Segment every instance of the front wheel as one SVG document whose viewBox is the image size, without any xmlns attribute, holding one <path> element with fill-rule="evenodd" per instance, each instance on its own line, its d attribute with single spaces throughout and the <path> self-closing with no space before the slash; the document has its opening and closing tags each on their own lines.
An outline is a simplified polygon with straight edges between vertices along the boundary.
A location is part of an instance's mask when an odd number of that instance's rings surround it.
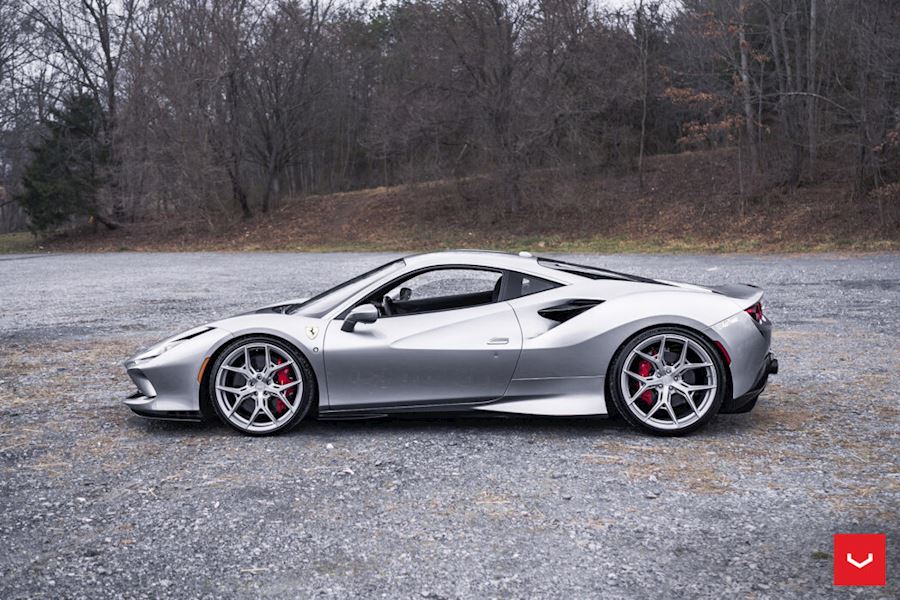
<svg viewBox="0 0 900 600">
<path fill-rule="evenodd" d="M 214 364 L 211 372 L 210 389 L 211 401 L 217 414 L 222 421 L 241 432 L 252 435 L 266 435 L 286 431 L 299 423 L 308 411 L 316 390 L 313 372 L 307 360 L 296 350 L 279 340 L 266 337 L 256 337 L 237 340 L 222 350 Z"/>
<path fill-rule="evenodd" d="M 615 408 L 632 425 L 658 435 L 682 435 L 697 429 L 713 418 L 723 402 L 726 386 L 725 366 L 717 352 L 707 341 L 691 331 L 678 327 L 664 327 L 643 332 L 626 342 L 613 358 L 610 391 Z"/>
</svg>

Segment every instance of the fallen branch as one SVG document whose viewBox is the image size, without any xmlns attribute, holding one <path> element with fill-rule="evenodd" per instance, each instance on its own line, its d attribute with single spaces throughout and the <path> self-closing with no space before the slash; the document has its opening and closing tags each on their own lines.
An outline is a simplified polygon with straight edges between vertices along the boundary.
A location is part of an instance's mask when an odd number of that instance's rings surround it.
<svg viewBox="0 0 900 600">
<path fill-rule="evenodd" d="M 120 224 L 98 213 L 91 216 L 97 221 L 105 226 L 108 230 L 115 230 L 120 228 Z"/>
</svg>

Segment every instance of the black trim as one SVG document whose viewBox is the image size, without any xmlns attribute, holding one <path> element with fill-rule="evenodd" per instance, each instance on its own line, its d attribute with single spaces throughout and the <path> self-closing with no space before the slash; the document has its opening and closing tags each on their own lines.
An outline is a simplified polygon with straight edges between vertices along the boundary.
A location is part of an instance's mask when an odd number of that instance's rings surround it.
<svg viewBox="0 0 900 600">
<path fill-rule="evenodd" d="M 719 412 L 723 414 L 749 412 L 753 407 L 757 398 L 764 390 L 767 384 L 769 375 L 777 374 L 779 370 L 779 363 L 770 352 L 766 357 L 763 368 L 750 390 L 738 398 L 726 398 L 722 405 Z"/>
<path fill-rule="evenodd" d="M 611 279 L 654 284 L 658 285 L 671 286 L 672 284 L 666 283 L 650 278 L 615 271 L 598 267 L 573 263 L 544 257 L 537 257 L 538 264 L 546 268 L 556 270 L 591 279 Z"/>
<path fill-rule="evenodd" d="M 298 303 L 289 303 L 261 308 L 254 311 L 249 314 L 262 314 L 266 313 L 289 314 L 292 309 L 301 305 Z"/>
<path fill-rule="evenodd" d="M 438 296 L 404 301 L 394 300 L 390 302 L 392 314 L 383 316 L 389 317 L 422 314 L 483 306 L 497 303 L 498 300 L 494 299 L 494 291 L 486 291 L 444 296 Z"/>
<path fill-rule="evenodd" d="M 186 421 L 198 422 L 202 420 L 202 416 L 200 411 L 150 411 L 132 406 L 128 407 L 137 415 L 144 418 L 163 420 Z"/>
<path fill-rule="evenodd" d="M 408 413 L 412 414 L 443 413 L 447 414 L 465 412 L 476 407 L 489 405 L 503 400 L 503 396 L 491 398 L 466 401 L 460 401 L 425 403 L 417 402 L 369 405 L 350 405 L 339 408 L 319 409 L 319 416 L 323 418 L 363 418 L 367 416 L 377 417 L 392 414 Z"/>
<path fill-rule="evenodd" d="M 707 286 L 708 289 L 717 294 L 737 299 L 748 300 L 758 294 L 761 288 L 752 284 L 729 284 L 713 286 Z"/>
<path fill-rule="evenodd" d="M 603 300 L 593 299 L 572 299 L 553 306 L 538 310 L 538 314 L 542 317 L 553 321 L 564 322 L 569 320 L 598 305 L 603 303 Z"/>
</svg>

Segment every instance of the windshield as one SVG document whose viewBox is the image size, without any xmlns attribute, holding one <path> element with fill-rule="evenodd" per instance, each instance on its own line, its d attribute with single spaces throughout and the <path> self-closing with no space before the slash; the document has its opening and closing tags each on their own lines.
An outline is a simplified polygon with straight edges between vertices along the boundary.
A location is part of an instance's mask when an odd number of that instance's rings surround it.
<svg viewBox="0 0 900 600">
<path fill-rule="evenodd" d="M 286 310 L 287 314 L 299 314 L 316 318 L 321 317 L 349 298 L 386 274 L 396 271 L 403 267 L 406 263 L 402 258 L 382 265 L 346 281 Z"/>
</svg>

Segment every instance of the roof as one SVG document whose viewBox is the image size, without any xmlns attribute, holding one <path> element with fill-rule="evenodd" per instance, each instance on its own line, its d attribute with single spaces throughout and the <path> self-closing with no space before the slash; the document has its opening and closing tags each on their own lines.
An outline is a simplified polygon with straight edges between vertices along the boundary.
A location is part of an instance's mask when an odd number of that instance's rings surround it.
<svg viewBox="0 0 900 600">
<path fill-rule="evenodd" d="M 516 264 L 533 263 L 537 260 L 529 254 L 527 256 L 499 251 L 472 249 L 455 249 L 449 250 L 409 255 L 403 258 L 409 264 L 419 263 L 428 264 L 452 264 L 458 261 L 467 264 L 502 266 L 506 264 Z"/>
<path fill-rule="evenodd" d="M 414 268 L 427 267 L 442 265 L 468 265 L 511 270 L 562 281 L 568 281 L 572 278 L 560 271 L 549 269 L 538 264 L 538 260 L 535 256 L 485 250 L 475 250 L 461 249 L 410 255 L 403 258 L 407 265 Z"/>
<path fill-rule="evenodd" d="M 517 254 L 486 250 L 470 250 L 462 249 L 411 255 L 404 258 L 407 265 L 416 268 L 446 265 L 466 265 L 504 269 L 526 273 L 554 280 L 572 282 L 584 279 L 615 279 L 643 283 L 662 284 L 657 280 L 586 265 L 580 265 L 546 257 L 534 256 L 527 252 L 521 252 Z"/>
</svg>

